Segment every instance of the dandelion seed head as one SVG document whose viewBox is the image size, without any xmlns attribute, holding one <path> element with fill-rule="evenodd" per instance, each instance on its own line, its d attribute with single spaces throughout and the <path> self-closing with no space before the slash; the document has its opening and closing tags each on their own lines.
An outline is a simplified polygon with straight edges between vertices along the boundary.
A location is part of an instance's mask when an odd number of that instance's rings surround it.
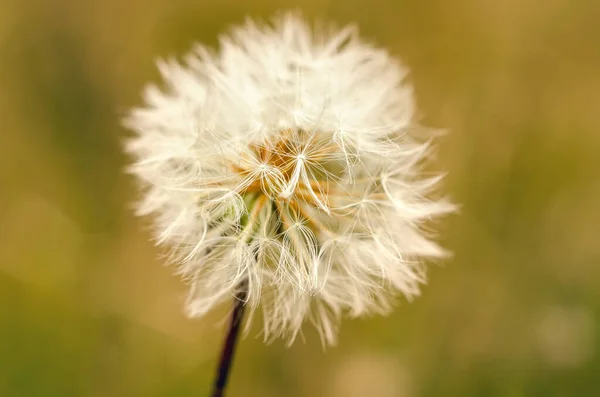
<svg viewBox="0 0 600 397">
<path fill-rule="evenodd" d="M 424 231 L 426 221 L 453 210 L 449 201 L 427 198 L 440 178 L 422 178 L 421 165 L 429 153 L 429 142 L 414 138 L 414 103 L 411 87 L 405 81 L 406 69 L 386 52 L 361 41 L 354 26 L 330 33 L 315 34 L 298 14 L 282 14 L 269 25 L 260 25 L 250 20 L 221 37 L 218 53 L 198 45 L 186 56 L 184 64 L 172 59 L 157 63 L 166 87 L 149 86 L 144 93 L 145 107 L 132 110 L 125 124 L 136 133 L 126 147 L 136 160 L 129 169 L 141 182 L 143 197 L 136 207 L 138 215 L 152 215 L 157 243 L 168 248 L 169 258 L 192 287 L 186 306 L 189 316 L 201 316 L 231 298 L 242 281 L 248 286 L 247 306 L 262 312 L 264 336 L 269 340 L 282 336 L 292 342 L 306 322 L 314 324 L 325 343 L 334 343 L 341 317 L 389 312 L 397 296 L 415 297 L 425 279 L 423 259 L 443 256 L 445 252 Z"/>
</svg>

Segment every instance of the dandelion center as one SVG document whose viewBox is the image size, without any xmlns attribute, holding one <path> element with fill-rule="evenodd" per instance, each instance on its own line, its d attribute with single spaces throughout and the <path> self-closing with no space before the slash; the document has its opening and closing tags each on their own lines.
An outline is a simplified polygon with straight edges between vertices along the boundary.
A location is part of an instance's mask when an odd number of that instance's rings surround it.
<svg viewBox="0 0 600 397">
<path fill-rule="evenodd" d="M 334 169 L 339 168 L 336 155 L 338 147 L 322 133 L 310 132 L 300 129 L 284 129 L 277 137 L 249 145 L 248 150 L 243 153 L 239 162 L 229 166 L 237 174 L 242 186 L 239 192 L 248 206 L 250 218 L 258 216 L 265 208 L 272 210 L 285 229 L 292 229 L 305 222 L 313 229 L 321 230 L 325 227 L 316 218 L 315 213 L 330 214 L 330 206 L 328 197 L 333 187 L 332 181 L 336 178 Z"/>
</svg>

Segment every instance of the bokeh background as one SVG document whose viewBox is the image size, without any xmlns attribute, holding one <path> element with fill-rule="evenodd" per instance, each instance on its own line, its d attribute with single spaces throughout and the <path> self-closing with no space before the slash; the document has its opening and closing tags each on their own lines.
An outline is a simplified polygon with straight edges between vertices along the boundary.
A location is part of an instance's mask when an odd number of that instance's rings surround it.
<svg viewBox="0 0 600 397">
<path fill-rule="evenodd" d="M 423 123 L 450 131 L 441 139 L 434 167 L 450 172 L 444 187 L 462 207 L 461 213 L 437 225 L 444 245 L 455 252 L 453 260 L 431 267 L 429 284 L 415 303 L 402 303 L 392 316 L 344 322 L 338 346 L 324 352 L 315 334 L 308 329 L 304 340 L 287 349 L 282 343 L 264 346 L 256 329 L 240 344 L 228 396 L 436 397 L 441 396 L 599 396 L 600 385 L 600 2 L 589 0 L 330 0 L 297 2 L 225 0 L 0 0 L 0 397 L 208 396 L 228 308 L 201 320 L 187 320 L 181 312 L 186 288 L 159 259 L 141 220 L 132 217 L 128 204 L 137 196 L 131 179 L 121 173 L 127 161 L 119 146 L 126 133 L 119 123 L 126 110 L 141 103 L 139 92 L 147 82 L 158 80 L 155 57 L 184 54 L 196 40 L 216 45 L 218 34 L 247 15 L 267 17 L 278 9 L 300 8 L 307 16 L 359 24 L 363 36 L 388 49 L 410 66 Z"/>
</svg>

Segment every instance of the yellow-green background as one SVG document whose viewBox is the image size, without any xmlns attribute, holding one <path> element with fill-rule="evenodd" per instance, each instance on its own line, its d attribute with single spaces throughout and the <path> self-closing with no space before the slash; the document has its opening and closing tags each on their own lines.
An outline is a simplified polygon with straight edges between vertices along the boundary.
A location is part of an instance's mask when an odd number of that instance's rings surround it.
<svg viewBox="0 0 600 397">
<path fill-rule="evenodd" d="M 129 204 L 136 196 L 132 181 L 121 172 L 127 160 L 119 148 L 125 133 L 118 121 L 129 107 L 139 104 L 142 85 L 159 77 L 153 62 L 156 57 L 183 54 L 195 40 L 215 44 L 217 34 L 247 14 L 265 17 L 280 8 L 300 7 L 309 16 L 359 24 L 363 35 L 401 57 L 411 70 L 423 123 L 449 129 L 440 142 L 435 167 L 450 172 L 444 187 L 462 207 L 461 213 L 438 224 L 443 244 L 455 252 L 453 260 L 433 267 L 422 297 L 411 304 L 403 303 L 390 317 L 344 321 L 338 346 L 323 352 L 315 334 L 308 329 L 305 339 L 287 350 L 281 342 L 267 347 L 253 333 L 241 343 L 228 396 L 378 396 L 421 397 L 446 396 L 600 396 L 600 2 L 589 0 L 352 0 L 291 2 L 226 0 L 0 0 L 0 396 L 156 396 L 183 397 L 208 395 L 227 308 L 202 320 L 187 320 L 181 313 L 186 288 L 158 258 L 141 221 L 130 215 Z"/>
</svg>

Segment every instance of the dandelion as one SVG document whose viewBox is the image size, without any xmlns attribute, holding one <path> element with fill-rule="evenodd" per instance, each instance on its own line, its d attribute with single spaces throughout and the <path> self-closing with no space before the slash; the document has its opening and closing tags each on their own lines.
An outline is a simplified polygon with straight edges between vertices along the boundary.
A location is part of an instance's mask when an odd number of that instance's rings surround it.
<svg viewBox="0 0 600 397">
<path fill-rule="evenodd" d="M 129 170 L 140 179 L 144 195 L 136 210 L 139 215 L 153 215 L 157 243 L 168 248 L 168 256 L 192 287 L 186 306 L 189 316 L 198 317 L 237 295 L 251 315 L 259 311 L 266 340 L 282 337 L 292 343 L 305 323 L 313 323 L 325 344 L 335 343 L 340 318 L 389 312 L 398 296 L 414 297 L 425 280 L 423 259 L 443 256 L 446 252 L 428 237 L 425 222 L 454 208 L 447 200 L 428 198 L 441 176 L 423 177 L 422 162 L 429 156 L 432 133 L 416 125 L 412 89 L 405 81 L 407 70 L 385 51 L 361 41 L 355 28 L 312 30 L 296 13 L 279 15 L 271 25 L 263 26 L 250 20 L 221 37 L 218 53 L 199 45 L 181 63 L 172 59 L 158 62 L 166 87 L 149 86 L 145 92 L 146 107 L 133 110 L 125 124 L 137 133 L 126 145 L 136 160 Z"/>
</svg>

